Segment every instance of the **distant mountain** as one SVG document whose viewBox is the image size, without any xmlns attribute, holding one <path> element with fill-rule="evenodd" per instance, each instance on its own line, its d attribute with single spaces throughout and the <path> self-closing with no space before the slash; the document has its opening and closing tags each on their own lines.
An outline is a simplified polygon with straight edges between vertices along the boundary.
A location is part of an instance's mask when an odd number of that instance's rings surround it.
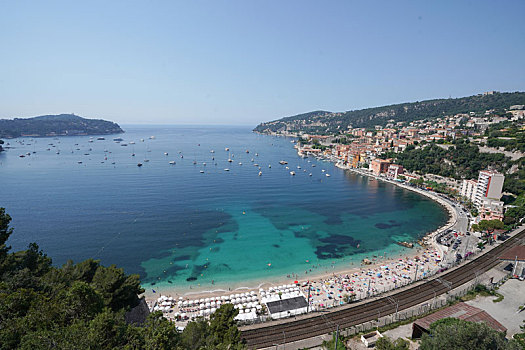
<svg viewBox="0 0 525 350">
<path fill-rule="evenodd" d="M 36 137 L 45 136 L 64 136 L 87 135 L 99 135 L 123 133 L 124 132 L 117 123 L 98 119 L 88 119 L 77 116 L 73 114 L 62 114 L 58 115 L 46 115 L 29 118 L 0 119 L 0 137 L 9 138 L 24 136 L 32 136 Z"/>
<path fill-rule="evenodd" d="M 376 125 L 386 125 L 390 119 L 396 122 L 408 122 L 423 119 L 431 119 L 446 115 L 452 115 L 471 112 L 480 113 L 490 109 L 501 110 L 508 108 L 513 105 L 520 105 L 525 104 L 525 92 L 504 93 L 493 92 L 485 94 L 452 99 L 438 99 L 419 102 L 406 103 L 335 113 L 323 111 L 318 111 L 287 117 L 277 120 L 260 124 L 253 130 L 262 133 L 273 133 L 281 131 L 294 132 L 299 131 L 323 134 L 330 134 L 345 130 L 350 126 L 355 127 L 372 127 Z"/>
</svg>

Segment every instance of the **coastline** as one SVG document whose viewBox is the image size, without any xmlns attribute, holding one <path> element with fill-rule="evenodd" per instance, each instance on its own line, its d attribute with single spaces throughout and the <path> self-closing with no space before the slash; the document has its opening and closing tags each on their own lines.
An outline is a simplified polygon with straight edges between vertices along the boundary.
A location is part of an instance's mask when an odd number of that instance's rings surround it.
<svg viewBox="0 0 525 350">
<path fill-rule="evenodd" d="M 192 291 L 182 290 L 174 286 L 166 285 L 156 287 L 156 293 L 148 292 L 144 294 L 148 302 L 153 305 L 159 295 L 166 295 L 175 298 L 181 298 L 185 299 L 217 297 L 225 296 L 231 293 L 257 292 L 262 288 L 274 287 L 283 284 L 288 284 L 296 280 L 301 284 L 307 282 L 314 283 L 318 283 L 327 279 L 336 277 L 336 275 L 349 275 L 356 274 L 364 270 L 377 269 L 382 265 L 390 264 L 394 263 L 404 257 L 407 261 L 416 257 L 422 252 L 431 248 L 436 252 L 438 257 L 443 258 L 444 254 L 444 249 L 434 240 L 437 234 L 455 225 L 457 218 L 456 210 L 447 202 L 437 195 L 426 191 L 382 178 L 365 171 L 343 167 L 329 159 L 336 166 L 345 170 L 349 170 L 359 175 L 365 176 L 390 183 L 398 186 L 404 189 L 413 191 L 425 196 L 436 202 L 446 209 L 448 216 L 448 221 L 442 226 L 431 232 L 426 233 L 419 242 L 424 243 L 409 250 L 405 249 L 399 254 L 391 255 L 387 258 L 382 256 L 375 257 L 370 265 L 358 264 L 354 262 L 335 267 L 328 271 L 328 267 L 324 267 L 305 276 L 297 276 L 257 278 L 248 281 L 217 285 L 216 288 L 205 287 Z M 434 270 L 429 276 L 436 272 Z M 148 289 L 151 290 L 150 285 Z"/>
</svg>

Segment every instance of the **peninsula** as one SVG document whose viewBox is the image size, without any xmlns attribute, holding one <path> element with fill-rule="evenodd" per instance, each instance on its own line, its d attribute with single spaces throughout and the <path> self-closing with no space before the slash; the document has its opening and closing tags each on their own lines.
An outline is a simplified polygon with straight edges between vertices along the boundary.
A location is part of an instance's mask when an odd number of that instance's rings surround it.
<svg viewBox="0 0 525 350">
<path fill-rule="evenodd" d="M 61 114 L 57 115 L 46 115 L 28 118 L 0 119 L 0 138 L 12 138 L 24 136 L 38 137 L 51 136 L 67 136 L 90 135 L 102 135 L 122 133 L 124 132 L 119 125 L 113 122 L 100 119 L 88 119 L 72 114 Z"/>
</svg>

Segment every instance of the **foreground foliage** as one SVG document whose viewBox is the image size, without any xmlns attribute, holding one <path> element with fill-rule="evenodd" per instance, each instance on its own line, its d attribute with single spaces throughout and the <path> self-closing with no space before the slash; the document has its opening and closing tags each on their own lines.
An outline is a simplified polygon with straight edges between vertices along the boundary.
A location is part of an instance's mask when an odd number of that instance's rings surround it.
<svg viewBox="0 0 525 350">
<path fill-rule="evenodd" d="M 11 253 L 6 243 L 13 230 L 9 225 L 12 218 L 0 207 L 0 349 L 195 349 L 244 349 L 234 319 L 238 311 L 230 304 L 225 304 L 207 321 L 190 322 L 183 332 L 179 332 L 174 324 L 163 318 L 160 312 L 151 314 L 142 326 L 126 324 L 125 313 L 140 302 L 138 295 L 145 291 L 141 288 L 138 275 L 126 275 L 123 270 L 113 265 L 106 267 L 91 259 L 75 264 L 71 261 L 59 268 L 52 266 L 51 261 L 34 243 L 29 245 L 28 250 Z"/>
<path fill-rule="evenodd" d="M 430 328 L 430 334 L 424 334 L 421 340 L 420 350 L 462 349 L 467 350 L 478 350 L 482 349 L 491 350 L 515 350 L 522 349 L 520 345 L 514 340 L 510 341 L 506 340 L 504 333 L 495 331 L 484 323 L 475 323 L 452 318 L 446 318 L 433 323 Z"/>
</svg>

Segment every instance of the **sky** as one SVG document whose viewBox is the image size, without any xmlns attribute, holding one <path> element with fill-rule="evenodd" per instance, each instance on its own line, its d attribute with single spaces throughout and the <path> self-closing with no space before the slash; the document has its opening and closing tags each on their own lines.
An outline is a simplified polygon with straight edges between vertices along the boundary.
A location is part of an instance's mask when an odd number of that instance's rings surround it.
<svg viewBox="0 0 525 350">
<path fill-rule="evenodd" d="M 315 110 L 342 111 L 429 99 L 468 96 L 487 91 L 525 91 L 525 1 L 323 1 L 223 0 L 159 1 L 52 1 L 0 0 L 0 118 L 27 117 L 46 114 L 72 113 L 91 118 L 102 118 L 126 124 L 237 124 L 256 125 L 261 122 Z"/>
</svg>

